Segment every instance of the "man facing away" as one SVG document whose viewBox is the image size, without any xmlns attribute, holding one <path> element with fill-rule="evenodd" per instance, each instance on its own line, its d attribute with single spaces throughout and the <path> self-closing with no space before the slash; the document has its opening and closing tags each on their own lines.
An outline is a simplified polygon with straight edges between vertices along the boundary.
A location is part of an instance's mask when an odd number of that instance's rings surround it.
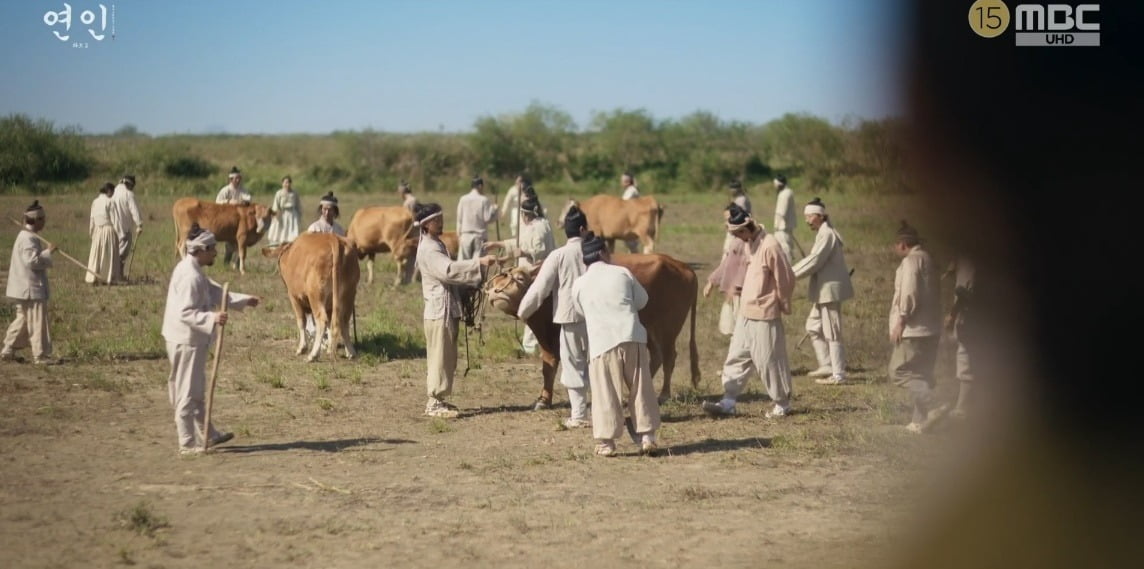
<svg viewBox="0 0 1144 569">
<path fill-rule="evenodd" d="M 777 200 L 774 218 L 773 233 L 789 262 L 793 262 L 793 252 L 797 245 L 793 237 L 792 233 L 797 222 L 793 197 L 793 191 L 787 184 L 787 178 L 783 175 L 778 175 L 773 179 L 773 184 L 777 191 Z"/>
<path fill-rule="evenodd" d="M 480 254 L 482 245 L 487 241 L 487 226 L 496 219 L 497 207 L 484 193 L 484 183 L 482 178 L 476 177 L 472 179 L 470 191 L 459 199 L 457 213 L 457 231 L 459 238 L 458 260 L 465 260 L 477 258 Z"/>
<path fill-rule="evenodd" d="M 136 179 L 134 175 L 128 174 L 122 177 L 111 197 L 111 221 L 116 233 L 118 241 L 118 253 L 120 260 L 120 267 L 126 267 L 128 258 L 133 248 L 133 244 L 143 230 L 143 226 L 139 208 L 133 191 L 136 185 Z M 119 280 L 127 276 L 119 273 L 115 278 Z"/>
<path fill-rule="evenodd" d="M 581 238 L 587 231 L 587 219 L 577 206 L 572 206 L 565 216 L 564 227 L 567 243 L 549 254 L 521 301 L 517 315 L 523 322 L 533 315 L 549 296 L 553 301 L 553 323 L 560 326 L 559 350 L 560 356 L 561 382 L 568 390 L 568 396 L 571 409 L 570 417 L 562 421 L 565 427 L 572 429 L 591 426 L 588 410 L 589 377 L 588 372 L 588 338 L 584 318 L 574 310 L 571 296 L 573 285 L 585 271 L 581 246 Z"/>
<path fill-rule="evenodd" d="M 658 450 L 655 435 L 660 425 L 660 412 L 651 374 L 646 330 L 639 320 L 638 313 L 648 302 L 647 292 L 627 268 L 611 264 L 604 240 L 588 232 L 580 243 L 587 270 L 572 286 L 573 310 L 583 318 L 589 339 L 589 369 L 592 400 L 592 430 L 596 441 L 595 454 L 610 457 L 616 454 L 615 441 L 624 431 L 624 402 L 630 410 L 634 431 L 639 438 L 641 453 L 652 454 Z"/>
<path fill-rule="evenodd" d="M 746 244 L 747 266 L 743 279 L 740 305 L 722 373 L 724 395 L 720 402 L 702 402 L 703 411 L 716 416 L 734 414 L 737 397 L 741 394 L 751 376 L 758 372 L 774 405 L 766 414 L 769 419 L 787 416 L 791 412 L 790 402 L 792 382 L 782 316 L 790 313 L 795 280 L 794 272 L 776 240 L 741 209 L 736 208 L 726 224 L 727 231 Z"/>
<path fill-rule="evenodd" d="M 805 326 L 812 343 L 819 368 L 809 373 L 819 384 L 836 385 L 845 383 L 845 356 L 842 341 L 841 303 L 853 297 L 853 289 L 843 252 L 843 241 L 830 222 L 824 203 L 817 197 L 804 207 L 804 216 L 808 225 L 817 233 L 815 242 L 810 253 L 792 267 L 796 278 L 809 277 L 808 298 L 812 304 Z"/>
</svg>

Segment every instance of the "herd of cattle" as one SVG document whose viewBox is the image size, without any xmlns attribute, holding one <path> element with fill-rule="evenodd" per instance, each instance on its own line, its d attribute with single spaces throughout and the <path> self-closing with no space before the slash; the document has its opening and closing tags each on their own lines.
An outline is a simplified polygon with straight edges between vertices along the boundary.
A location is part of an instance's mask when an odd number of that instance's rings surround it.
<svg viewBox="0 0 1144 569">
<path fill-rule="evenodd" d="M 390 252 L 398 269 L 397 284 L 407 284 L 416 278 L 415 261 L 419 232 L 408 209 L 398 206 L 367 206 L 354 212 L 344 238 L 331 234 L 304 233 L 291 243 L 263 250 L 264 255 L 275 258 L 295 316 L 299 339 L 296 354 L 304 354 L 307 344 L 306 319 L 312 315 L 316 330 L 312 338 L 324 338 L 329 328 L 328 354 L 332 357 L 340 343 L 349 359 L 356 355 L 348 330 L 360 277 L 359 259 L 367 258 L 367 284 L 373 281 L 375 254 Z M 675 342 L 687 318 L 691 318 L 689 353 L 693 386 L 699 381 L 699 365 L 695 334 L 695 316 L 698 294 L 698 278 L 688 265 L 670 257 L 652 253 L 663 210 L 651 196 L 625 200 L 609 195 L 596 195 L 581 202 L 569 201 L 563 212 L 575 204 L 584 212 L 591 230 L 605 238 L 612 250 L 616 239 L 640 242 L 644 254 L 616 255 L 612 262 L 628 268 L 649 293 L 649 302 L 639 315 L 647 331 L 652 374 L 663 367 L 664 378 L 660 399 L 668 398 L 677 355 Z M 237 251 L 237 269 L 245 275 L 246 248 L 256 245 L 269 226 L 271 215 L 267 207 L 256 204 L 221 204 L 183 197 L 172 208 L 176 237 L 175 254 L 182 256 L 185 237 L 193 222 L 213 232 L 220 243 L 227 243 Z M 559 358 L 559 326 L 552 322 L 551 299 L 526 322 L 537 338 L 541 350 L 543 385 L 539 402 L 550 405 Z M 512 316 L 540 266 L 529 271 L 519 268 L 508 269 L 488 278 L 484 288 L 490 305 Z M 455 232 L 442 235 L 451 257 L 456 258 L 458 242 Z M 318 357 L 322 343 L 315 340 L 306 359 L 313 361 Z"/>
</svg>

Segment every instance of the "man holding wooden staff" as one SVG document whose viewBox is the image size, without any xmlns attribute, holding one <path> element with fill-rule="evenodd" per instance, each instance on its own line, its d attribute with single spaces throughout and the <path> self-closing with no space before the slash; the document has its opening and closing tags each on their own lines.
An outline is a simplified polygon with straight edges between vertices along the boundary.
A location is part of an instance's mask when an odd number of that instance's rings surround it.
<svg viewBox="0 0 1144 569">
<path fill-rule="evenodd" d="M 14 349 L 30 346 L 35 364 L 54 364 L 47 313 L 48 309 L 49 288 L 46 270 L 52 266 L 52 253 L 58 248 L 53 245 L 46 247 L 36 235 L 45 227 L 46 217 L 43 207 L 36 201 L 24 211 L 23 221 L 24 225 L 14 242 L 9 268 L 6 296 L 15 302 L 15 318 L 8 328 L 0 354 L 0 360 L 10 360 L 14 358 Z"/>
<path fill-rule="evenodd" d="M 175 267 L 170 280 L 162 328 L 171 367 L 168 383 L 170 401 L 174 409 L 180 454 L 189 454 L 200 452 L 202 444 L 196 444 L 196 434 L 203 432 L 207 353 L 213 336 L 227 321 L 227 313 L 218 309 L 222 301 L 223 288 L 205 275 L 201 267 L 213 265 L 217 256 L 215 235 L 194 223 L 187 236 L 187 254 Z M 253 307 L 259 305 L 260 297 L 230 292 L 228 296 L 228 307 L 240 310 L 248 306 Z M 221 433 L 208 424 L 207 429 L 212 447 L 233 439 L 233 433 Z"/>
</svg>

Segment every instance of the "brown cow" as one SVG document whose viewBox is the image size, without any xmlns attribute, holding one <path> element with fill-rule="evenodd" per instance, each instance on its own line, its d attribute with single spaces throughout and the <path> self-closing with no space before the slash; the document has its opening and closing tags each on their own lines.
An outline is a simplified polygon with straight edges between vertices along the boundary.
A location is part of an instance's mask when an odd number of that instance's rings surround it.
<svg viewBox="0 0 1144 569">
<path fill-rule="evenodd" d="M 691 319 L 689 348 L 692 386 L 697 385 L 700 377 L 698 354 L 695 335 L 698 282 L 695 272 L 682 262 L 662 254 L 620 254 L 613 257 L 612 263 L 628 268 L 648 293 L 648 303 L 638 314 L 647 331 L 651 370 L 653 376 L 662 364 L 664 371 L 664 379 L 660 394 L 661 403 L 671 396 L 671 384 L 677 354 L 675 342 L 689 314 Z M 543 387 L 535 408 L 541 409 L 551 407 L 552 393 L 559 357 L 559 325 L 552 323 L 553 308 L 550 296 L 526 322 L 535 335 L 541 348 Z M 486 286 L 486 295 L 493 306 L 515 317 L 520 302 L 538 270 L 539 265 L 528 272 L 518 267 L 490 278 Z"/>
<path fill-rule="evenodd" d="M 660 222 L 662 218 L 663 209 L 653 197 L 647 196 L 626 200 L 609 194 L 599 194 L 579 202 L 570 199 L 559 216 L 558 223 L 562 225 L 567 212 L 573 205 L 577 205 L 587 218 L 589 230 L 605 239 L 609 252 L 614 252 L 615 240 L 633 241 L 638 240 L 642 245 L 642 253 L 652 253 Z"/>
<path fill-rule="evenodd" d="M 241 274 L 245 274 L 246 249 L 259 241 L 268 226 L 270 218 L 269 210 L 265 206 L 254 204 L 245 205 L 219 204 L 188 197 L 177 200 L 172 209 L 176 238 L 175 248 L 176 256 L 181 258 L 184 253 L 184 242 L 192 223 L 197 223 L 203 228 L 212 232 L 219 243 L 229 243 L 238 250 L 238 267 Z"/>
<path fill-rule="evenodd" d="M 357 210 L 352 217 L 347 232 L 347 239 L 357 247 L 359 257 L 367 257 L 367 283 L 373 283 L 374 265 L 374 258 L 377 253 L 391 252 L 398 269 L 396 284 L 406 284 L 413 278 L 414 264 L 419 234 L 413 223 L 412 214 L 403 206 L 371 206 Z M 447 232 L 440 236 L 445 243 L 451 257 L 456 258 L 458 247 L 458 240 L 455 233 Z"/>
<path fill-rule="evenodd" d="M 347 359 L 355 357 L 356 353 L 347 331 L 356 300 L 356 289 L 361 276 L 357 251 L 349 241 L 331 233 L 303 233 L 294 241 L 273 249 L 263 249 L 265 255 L 278 258 L 278 267 L 295 315 L 299 336 L 296 354 L 300 355 L 305 351 L 307 340 L 305 325 L 306 315 L 312 315 L 316 324 L 313 345 L 306 361 L 312 362 L 316 360 L 328 327 L 330 331 L 328 349 L 329 356 L 334 356 L 339 339 L 344 346 Z"/>
</svg>

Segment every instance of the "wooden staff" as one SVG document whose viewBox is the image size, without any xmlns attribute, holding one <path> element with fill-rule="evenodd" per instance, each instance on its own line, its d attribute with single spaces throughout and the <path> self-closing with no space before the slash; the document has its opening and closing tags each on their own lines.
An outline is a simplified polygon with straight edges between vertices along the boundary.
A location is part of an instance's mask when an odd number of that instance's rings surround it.
<svg viewBox="0 0 1144 569">
<path fill-rule="evenodd" d="M 208 451 L 210 447 L 210 436 L 211 418 L 213 403 L 213 397 L 222 350 L 225 325 L 219 326 L 215 347 L 214 356 L 206 399 L 206 405 L 203 432 L 203 444 L 204 452 Z M 220 312 L 225 314 L 228 308 L 228 302 L 229 282 L 223 284 L 222 300 L 221 301 Z"/>
<path fill-rule="evenodd" d="M 123 277 L 125 282 L 129 278 L 129 274 L 131 266 L 133 260 L 136 247 L 141 232 L 137 230 L 132 241 L 130 249 L 126 267 L 123 271 Z"/>
<path fill-rule="evenodd" d="M 62 250 L 56 247 L 56 251 L 65 258 L 93 275 L 98 279 L 103 279 L 103 277 L 94 271 L 91 270 L 86 264 L 82 263 Z M 49 248 L 54 247 L 54 245 L 43 237 L 36 233 L 31 234 L 38 239 Z M 14 219 L 9 218 L 13 223 L 22 228 L 26 225 Z"/>
</svg>

